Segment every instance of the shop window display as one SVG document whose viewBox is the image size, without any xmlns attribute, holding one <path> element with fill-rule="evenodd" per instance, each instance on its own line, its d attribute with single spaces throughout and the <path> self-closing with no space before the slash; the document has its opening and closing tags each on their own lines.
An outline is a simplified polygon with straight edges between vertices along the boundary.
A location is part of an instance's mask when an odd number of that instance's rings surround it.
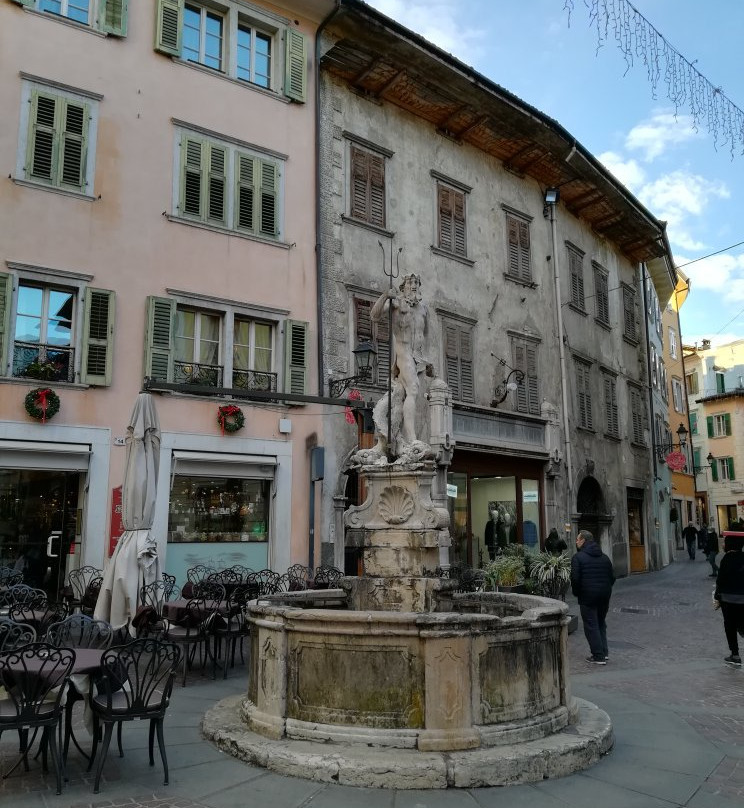
<svg viewBox="0 0 744 808">
<path fill-rule="evenodd" d="M 175 543 L 267 542 L 268 538 L 270 491 L 270 481 L 252 479 L 175 476 L 169 506 L 169 523 L 168 542 Z"/>
</svg>

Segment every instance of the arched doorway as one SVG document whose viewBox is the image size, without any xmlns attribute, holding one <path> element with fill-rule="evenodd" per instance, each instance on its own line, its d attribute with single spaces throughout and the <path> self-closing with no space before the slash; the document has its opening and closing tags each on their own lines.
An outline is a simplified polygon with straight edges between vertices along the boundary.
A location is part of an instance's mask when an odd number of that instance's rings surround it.
<svg viewBox="0 0 744 808">
<path fill-rule="evenodd" d="M 578 514 L 578 530 L 589 530 L 598 542 L 601 538 L 600 529 L 607 522 L 605 502 L 601 487 L 595 477 L 587 476 L 580 485 L 577 494 L 576 507 Z"/>
</svg>

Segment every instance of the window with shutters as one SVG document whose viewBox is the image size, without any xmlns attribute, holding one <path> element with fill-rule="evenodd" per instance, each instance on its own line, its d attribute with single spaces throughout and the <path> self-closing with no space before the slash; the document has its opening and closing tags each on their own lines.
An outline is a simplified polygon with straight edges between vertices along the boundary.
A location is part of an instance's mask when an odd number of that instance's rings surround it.
<svg viewBox="0 0 744 808">
<path fill-rule="evenodd" d="M 623 283 L 622 287 L 623 311 L 623 337 L 635 344 L 637 341 L 636 314 L 636 300 L 635 289 Z"/>
<path fill-rule="evenodd" d="M 511 337 L 511 350 L 514 369 L 521 371 L 522 376 L 517 378 L 517 388 L 514 393 L 515 399 L 515 411 L 539 415 L 541 410 L 538 368 L 538 351 L 539 343 L 534 340 Z"/>
<path fill-rule="evenodd" d="M 685 411 L 683 386 L 680 378 L 672 377 L 672 391 L 673 405 L 676 412 L 681 413 Z"/>
<path fill-rule="evenodd" d="M 712 461 L 713 481 L 728 481 L 735 480 L 734 461 L 733 457 L 719 457 L 721 458 L 716 458 Z"/>
<path fill-rule="evenodd" d="M 305 393 L 308 358 L 307 324 L 283 319 L 279 312 L 275 319 L 253 311 L 250 305 L 226 304 L 215 307 L 212 300 L 208 304 L 192 293 L 172 291 L 172 297 L 149 297 L 147 303 L 147 323 L 145 339 L 145 375 L 160 381 L 182 385 L 187 389 L 192 386 L 260 391 L 276 391 L 280 382 L 280 360 L 277 346 L 284 325 L 285 353 L 285 389 L 289 392 Z"/>
<path fill-rule="evenodd" d="M 349 146 L 350 178 L 349 199 L 349 215 L 351 219 L 382 228 L 386 227 L 385 165 L 386 159 L 384 155 L 364 148 L 352 142 Z"/>
<path fill-rule="evenodd" d="M 437 204 L 437 245 L 439 249 L 457 256 L 467 257 L 466 218 L 466 194 L 463 190 L 449 186 L 441 182 L 436 182 Z"/>
<path fill-rule="evenodd" d="M 567 249 L 570 279 L 571 291 L 570 303 L 572 307 L 583 313 L 585 312 L 585 299 L 584 286 L 583 263 L 584 253 L 572 245 L 567 243 Z"/>
<path fill-rule="evenodd" d="M 510 211 L 506 211 L 506 240 L 507 244 L 506 277 L 532 285 L 531 249 L 530 244 L 530 218 L 519 216 Z"/>
<path fill-rule="evenodd" d="M 576 385 L 577 391 L 577 408 L 578 426 L 585 429 L 593 430 L 593 413 L 591 383 L 591 365 L 584 361 L 575 358 Z"/>
<path fill-rule="evenodd" d="M 699 387 L 698 376 L 697 371 L 693 371 L 686 375 L 686 387 L 688 395 L 693 394 L 699 394 Z"/>
<path fill-rule="evenodd" d="M 602 373 L 605 420 L 605 434 L 614 438 L 619 438 L 619 418 L 617 398 L 617 380 L 614 375 L 607 373 Z"/>
<path fill-rule="evenodd" d="M 11 0 L 20 5 L 80 24 L 108 34 L 125 37 L 127 29 L 127 6 L 128 0 Z"/>
<path fill-rule="evenodd" d="M 370 383 L 374 386 L 387 386 L 389 373 L 390 357 L 389 322 L 387 314 L 376 323 L 372 323 L 370 313 L 376 298 L 370 297 L 355 296 L 353 300 L 354 314 L 355 342 L 352 348 L 363 342 L 369 341 L 373 343 L 377 351 L 375 366 Z"/>
<path fill-rule="evenodd" d="M 713 438 L 730 436 L 732 433 L 730 413 L 720 413 L 712 416 L 707 416 L 708 436 Z"/>
<path fill-rule="evenodd" d="M 156 25 L 156 50 L 179 58 L 194 65 L 199 65 L 232 80 L 275 93 L 282 93 L 291 100 L 305 102 L 307 89 L 307 48 L 304 35 L 289 25 L 290 21 L 265 9 L 250 5 L 242 0 L 230 0 L 202 2 L 198 0 L 157 0 Z"/>
<path fill-rule="evenodd" d="M 82 92 L 64 92 L 57 87 L 34 81 L 24 80 L 22 86 L 21 122 L 16 169 L 16 180 L 92 197 L 95 160 L 95 137 L 100 96 L 87 95 Z"/>
<path fill-rule="evenodd" d="M 608 286 L 608 276 L 605 270 L 599 264 L 593 264 L 595 297 L 595 318 L 597 322 L 604 326 L 610 327 L 609 301 Z"/>
<path fill-rule="evenodd" d="M 473 349 L 473 324 L 452 318 L 442 317 L 442 324 L 444 351 L 444 364 L 446 375 L 446 380 L 455 401 L 474 402 Z"/>
<path fill-rule="evenodd" d="M 178 143 L 181 165 L 175 215 L 184 219 L 198 221 L 206 225 L 266 239 L 277 240 L 281 238 L 282 179 L 281 160 L 231 144 L 204 137 L 194 132 L 182 131 Z"/>
<path fill-rule="evenodd" d="M 668 331 L 669 345 L 669 352 L 672 359 L 677 359 L 677 332 L 673 327 L 669 327 Z"/>
<path fill-rule="evenodd" d="M 631 426 L 631 442 L 640 446 L 645 446 L 646 442 L 644 430 L 646 425 L 646 411 L 643 391 L 639 388 L 634 386 L 629 386 Z"/>
<path fill-rule="evenodd" d="M 23 265 L 18 271 L 0 272 L 0 375 L 26 379 L 37 379 L 44 383 L 61 382 L 106 386 L 111 384 L 114 328 L 114 292 L 92 288 L 85 283 L 89 277 L 70 272 Z M 11 269 L 17 266 L 9 262 Z"/>
</svg>

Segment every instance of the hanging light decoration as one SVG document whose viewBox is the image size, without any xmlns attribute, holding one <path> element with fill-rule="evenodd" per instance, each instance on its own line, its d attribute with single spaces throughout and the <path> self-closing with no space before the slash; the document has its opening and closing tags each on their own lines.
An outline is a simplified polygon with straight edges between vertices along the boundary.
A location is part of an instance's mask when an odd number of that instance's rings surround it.
<svg viewBox="0 0 744 808">
<path fill-rule="evenodd" d="M 646 69 L 654 100 L 660 83 L 665 83 L 667 96 L 674 106 L 675 115 L 683 109 L 688 110 L 695 128 L 704 127 L 712 136 L 715 148 L 721 145 L 729 147 L 732 159 L 736 151 L 744 154 L 744 112 L 725 96 L 720 86 L 716 87 L 688 60 L 678 52 L 628 0 L 583 0 L 589 12 L 590 26 L 596 30 L 597 51 L 613 38 L 624 57 L 626 65 L 626 74 L 639 60 Z M 568 15 L 569 27 L 576 0 L 564 0 L 564 8 Z"/>
</svg>

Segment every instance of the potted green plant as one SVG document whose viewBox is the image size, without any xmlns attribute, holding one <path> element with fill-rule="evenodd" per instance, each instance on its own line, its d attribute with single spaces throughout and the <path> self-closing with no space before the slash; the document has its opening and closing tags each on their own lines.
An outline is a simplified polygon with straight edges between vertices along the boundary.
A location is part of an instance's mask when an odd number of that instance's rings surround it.
<svg viewBox="0 0 744 808">
<path fill-rule="evenodd" d="M 524 579 L 524 557 L 517 555 L 502 554 L 489 563 L 484 572 L 487 587 L 493 591 L 514 591 L 522 586 Z"/>
<path fill-rule="evenodd" d="M 557 555 L 546 552 L 540 552 L 533 557 L 530 567 L 530 578 L 536 582 L 536 593 L 548 597 L 560 600 L 564 599 L 567 590 L 570 583 L 571 561 L 567 551 Z"/>
</svg>

